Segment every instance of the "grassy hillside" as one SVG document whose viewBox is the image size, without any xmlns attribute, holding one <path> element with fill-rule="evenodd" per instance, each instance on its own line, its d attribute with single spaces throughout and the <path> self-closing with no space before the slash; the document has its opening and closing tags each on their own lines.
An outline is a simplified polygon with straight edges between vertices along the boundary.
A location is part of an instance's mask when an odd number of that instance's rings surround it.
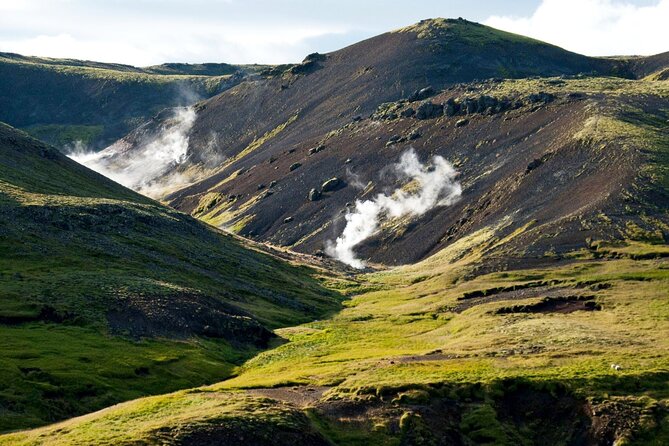
<svg viewBox="0 0 669 446">
<path fill-rule="evenodd" d="M 9 53 L 0 53 L 0 120 L 25 130 L 34 136 L 66 150 L 71 150 L 77 141 L 92 148 L 101 148 L 113 142 L 166 107 L 193 104 L 196 100 L 210 97 L 238 83 L 247 72 L 257 71 L 260 67 L 244 67 L 225 64 L 168 64 L 145 68 L 140 68 L 124 65 L 62 59 L 27 57 Z"/>
<path fill-rule="evenodd" d="M 328 319 L 276 331 L 291 342 L 256 356 L 242 367 L 240 375 L 216 385 L 132 402 L 42 429 L 0 437 L 0 444 L 200 444 L 217 444 L 215 439 L 225 438 L 232 442 L 251 438 L 255 444 L 371 444 L 388 445 L 419 444 L 588 444 L 664 445 L 669 439 L 669 301 L 668 246 L 629 241 L 619 244 L 594 243 L 590 250 L 575 252 L 566 260 L 545 259 L 544 266 L 488 273 L 476 272 L 491 261 L 491 254 L 524 232 L 500 240 L 489 227 L 414 265 L 362 276 L 344 310 Z M 319 436 L 301 442 L 289 436 L 297 431 Z"/>
<path fill-rule="evenodd" d="M 0 253 L 0 336 L 3 347 L 0 357 L 0 411 L 0 431 L 38 425 L 100 408 L 127 399 L 220 380 L 232 374 L 234 365 L 275 341 L 270 329 L 319 318 L 339 307 L 338 293 L 324 289 L 321 283 L 328 276 L 321 271 L 289 263 L 124 188 L 66 158 L 56 150 L 4 124 L 0 128 Z"/>
</svg>

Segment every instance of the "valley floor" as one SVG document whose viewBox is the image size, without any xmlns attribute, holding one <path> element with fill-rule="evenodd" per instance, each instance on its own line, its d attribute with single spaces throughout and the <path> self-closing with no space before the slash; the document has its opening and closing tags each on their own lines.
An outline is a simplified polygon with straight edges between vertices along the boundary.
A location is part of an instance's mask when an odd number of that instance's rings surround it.
<svg viewBox="0 0 669 446">
<path fill-rule="evenodd" d="M 235 377 L 214 385 L 131 401 L 51 426 L 0 436 L 0 444 L 224 444 L 243 440 L 248 444 L 591 444 L 665 444 L 669 441 L 669 251 L 666 246 L 631 241 L 614 245 L 594 242 L 589 249 L 563 257 L 536 259 L 536 267 L 488 273 L 484 254 L 506 240 L 496 240 L 489 231 L 480 231 L 419 264 L 357 276 L 325 285 L 350 295 L 343 310 L 327 319 L 275 331 L 287 341 L 254 357 L 237 370 Z"/>
</svg>

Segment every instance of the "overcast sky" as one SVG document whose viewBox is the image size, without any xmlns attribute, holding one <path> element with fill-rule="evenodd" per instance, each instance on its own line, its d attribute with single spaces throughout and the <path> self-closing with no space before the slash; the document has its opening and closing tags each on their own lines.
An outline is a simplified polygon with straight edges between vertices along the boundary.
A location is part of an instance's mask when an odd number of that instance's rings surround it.
<svg viewBox="0 0 669 446">
<path fill-rule="evenodd" d="M 371 36 L 431 17 L 462 17 L 543 40 L 586 55 L 653 54 L 669 50 L 669 0 L 516 0 L 512 1 L 480 0 L 168 0 L 0 0 L 0 51 L 13 52 L 29 55 L 76 58 L 143 66 L 168 62 L 282 63 L 300 61 L 307 53 L 332 51 Z"/>
</svg>

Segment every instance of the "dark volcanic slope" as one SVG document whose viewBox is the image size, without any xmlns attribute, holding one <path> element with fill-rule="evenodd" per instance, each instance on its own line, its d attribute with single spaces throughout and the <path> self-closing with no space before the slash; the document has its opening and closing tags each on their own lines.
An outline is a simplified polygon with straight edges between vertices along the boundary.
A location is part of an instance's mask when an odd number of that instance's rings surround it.
<svg viewBox="0 0 669 446">
<path fill-rule="evenodd" d="M 639 125 L 643 131 L 656 132 L 666 103 L 664 86 L 659 93 L 651 82 L 595 77 L 613 74 L 635 77 L 647 74 L 641 59 L 592 59 L 543 43 L 462 20 L 437 19 L 376 37 L 328 55 L 311 55 L 301 64 L 259 81 L 246 82 L 199 105 L 197 118 L 190 133 L 189 160 L 181 169 L 205 163 L 213 149 L 228 159 L 207 179 L 166 197 L 172 206 L 260 240 L 314 253 L 341 232 L 346 204 L 401 185 L 381 178 L 378 173 L 413 146 L 424 161 L 438 153 L 457 165 L 465 190 L 462 201 L 453 207 L 437 209 L 416 221 L 395 222 L 360 249 L 366 258 L 389 263 L 413 262 L 473 231 L 492 225 L 505 227 L 500 236 L 529 224 L 538 224 L 529 237 L 535 246 L 519 241 L 518 252 L 533 255 L 585 246 L 585 239 L 623 235 L 616 225 L 591 231 L 585 222 L 602 212 L 618 215 L 623 207 L 623 197 L 635 194 L 640 164 L 650 160 L 642 154 L 644 134 L 631 143 L 620 128 Z M 426 100 L 437 108 L 427 116 L 401 116 L 404 111 L 419 109 L 422 100 L 397 101 L 428 85 L 445 92 Z M 643 93 L 654 97 L 646 107 L 657 112 L 651 127 L 615 114 L 624 107 L 640 107 Z M 335 175 L 349 185 L 314 202 L 307 200 L 309 191 Z M 447 117 L 441 105 L 450 99 L 460 104 L 475 100 L 476 106 Z M 478 106 L 483 96 L 493 96 L 495 103 Z M 356 175 L 363 185 L 372 182 L 364 191 L 354 187 Z M 500 78 L 526 78 L 517 82 L 502 82 Z M 535 76 L 554 78 L 541 81 L 526 79 Z M 468 118 L 468 125 L 458 126 L 458 120 Z M 659 62 L 648 59 L 654 71 Z M 414 130 L 422 136 L 409 140 Z M 262 187 L 277 181 L 270 191 Z M 483 83 L 473 80 L 496 78 Z"/>
<path fill-rule="evenodd" d="M 0 345 L 0 382 L 4 383 L 0 398 L 0 431 L 42 424 L 150 393 L 158 393 L 221 379 L 229 375 L 232 363 L 238 362 L 272 338 L 271 328 L 312 320 L 338 308 L 338 297 L 320 287 L 312 269 L 293 266 L 198 221 L 134 193 L 65 157 L 59 151 L 0 123 Z"/>
<path fill-rule="evenodd" d="M 462 20 L 439 20 L 425 22 L 399 31 L 383 34 L 327 55 L 314 55 L 301 64 L 265 80 L 245 83 L 204 103 L 199 110 L 199 116 L 191 132 L 191 156 L 193 162 L 201 161 L 197 155 L 211 143 L 214 134 L 220 152 L 227 157 L 234 157 L 252 142 L 296 117 L 286 130 L 263 145 L 262 155 L 277 154 L 293 145 L 317 138 L 349 121 L 357 115 L 367 116 L 381 103 L 409 96 L 415 90 L 429 85 L 440 88 L 454 83 L 496 77 L 515 78 L 531 76 L 548 76 L 611 71 L 618 62 L 584 57 L 541 42 Z M 238 166 L 248 166 L 257 160 L 250 158 Z M 221 172 L 211 183 L 225 177 L 226 172 Z"/>
</svg>

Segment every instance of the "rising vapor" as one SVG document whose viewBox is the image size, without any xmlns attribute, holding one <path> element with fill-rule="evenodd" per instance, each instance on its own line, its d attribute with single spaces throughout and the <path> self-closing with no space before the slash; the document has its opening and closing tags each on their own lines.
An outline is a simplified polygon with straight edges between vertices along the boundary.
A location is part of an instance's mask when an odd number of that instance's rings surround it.
<svg viewBox="0 0 669 446">
<path fill-rule="evenodd" d="M 126 150 L 125 143 L 121 141 L 100 152 L 76 152 L 69 155 L 74 160 L 129 188 L 144 194 L 155 197 L 159 196 L 166 186 L 173 186 L 181 182 L 181 175 L 171 170 L 186 160 L 189 139 L 188 134 L 195 120 L 196 114 L 192 107 L 174 108 L 174 118 L 168 121 L 157 135 L 148 139 L 130 151 Z M 169 182 L 164 176 L 169 173 Z"/>
<path fill-rule="evenodd" d="M 409 180 L 406 185 L 416 185 L 412 193 L 400 188 L 396 189 L 391 195 L 379 194 L 372 200 L 356 200 L 355 209 L 345 216 L 346 224 L 344 231 L 335 241 L 327 244 L 326 251 L 329 255 L 355 268 L 364 268 L 365 262 L 357 258 L 353 248 L 374 234 L 377 230 L 381 221 L 404 216 L 419 216 L 436 207 L 450 205 L 457 201 L 462 193 L 461 184 L 455 180 L 457 173 L 451 164 L 440 156 L 435 156 L 430 166 L 421 164 L 414 150 L 410 149 L 401 156 L 399 163 L 392 165 L 393 169 L 404 178 Z"/>
</svg>

